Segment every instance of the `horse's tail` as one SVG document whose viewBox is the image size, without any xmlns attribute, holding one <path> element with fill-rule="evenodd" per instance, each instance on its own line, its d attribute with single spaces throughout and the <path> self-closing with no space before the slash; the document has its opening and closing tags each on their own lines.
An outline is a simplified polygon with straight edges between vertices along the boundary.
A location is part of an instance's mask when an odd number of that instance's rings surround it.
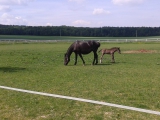
<svg viewBox="0 0 160 120">
<path fill-rule="evenodd" d="M 102 49 L 101 49 L 97 52 L 101 52 Z"/>
</svg>

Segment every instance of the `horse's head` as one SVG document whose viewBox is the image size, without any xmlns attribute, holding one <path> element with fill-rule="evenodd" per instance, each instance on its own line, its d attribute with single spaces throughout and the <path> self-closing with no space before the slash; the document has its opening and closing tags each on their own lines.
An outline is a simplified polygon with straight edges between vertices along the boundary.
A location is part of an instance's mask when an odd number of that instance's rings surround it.
<svg viewBox="0 0 160 120">
<path fill-rule="evenodd" d="M 68 64 L 70 60 L 67 54 L 68 53 L 65 53 L 64 58 L 64 65 L 67 65 Z"/>
<path fill-rule="evenodd" d="M 117 49 L 119 54 L 121 54 L 121 51 L 119 46 L 118 49 Z"/>
</svg>

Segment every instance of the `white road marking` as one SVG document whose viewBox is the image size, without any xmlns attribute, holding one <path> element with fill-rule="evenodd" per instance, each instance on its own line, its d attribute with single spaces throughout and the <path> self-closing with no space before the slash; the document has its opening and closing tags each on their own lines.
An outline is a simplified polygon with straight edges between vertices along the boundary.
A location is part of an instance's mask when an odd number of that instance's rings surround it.
<svg viewBox="0 0 160 120">
<path fill-rule="evenodd" d="M 160 112 L 158 111 L 156 111 L 144 109 L 132 107 L 121 105 L 110 103 L 98 101 L 85 99 L 81 98 L 72 97 L 68 96 L 59 95 L 55 94 L 51 94 L 47 93 L 39 92 L 27 90 L 15 88 L 3 86 L 0 86 L 0 88 L 10 90 L 21 92 L 33 94 L 39 95 L 52 97 L 65 99 L 78 101 L 90 103 L 101 105 L 103 105 L 107 106 L 120 108 L 130 110 L 141 112 L 147 113 L 151 114 L 160 115 Z"/>
</svg>

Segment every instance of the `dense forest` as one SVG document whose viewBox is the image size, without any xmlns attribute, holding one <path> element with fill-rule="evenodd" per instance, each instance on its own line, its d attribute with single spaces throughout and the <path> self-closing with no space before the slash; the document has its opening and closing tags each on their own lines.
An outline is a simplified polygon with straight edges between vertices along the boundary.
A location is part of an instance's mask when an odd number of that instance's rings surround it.
<svg viewBox="0 0 160 120">
<path fill-rule="evenodd" d="M 148 36 L 160 36 L 160 27 L 107 27 L 98 27 L 94 28 L 86 27 L 82 27 L 64 26 L 66 25 L 60 26 L 27 26 L 9 25 L 1 25 L 0 23 L 0 35 L 26 35 L 51 36 L 75 36 L 94 37 L 134 37 L 139 36 L 137 37 Z"/>
</svg>

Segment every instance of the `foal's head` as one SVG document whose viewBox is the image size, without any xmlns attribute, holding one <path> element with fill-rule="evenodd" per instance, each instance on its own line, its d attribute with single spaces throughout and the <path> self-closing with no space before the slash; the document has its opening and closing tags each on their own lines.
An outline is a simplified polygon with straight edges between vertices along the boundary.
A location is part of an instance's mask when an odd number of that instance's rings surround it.
<svg viewBox="0 0 160 120">
<path fill-rule="evenodd" d="M 117 47 L 117 50 L 120 55 L 121 53 L 120 47 Z"/>
<path fill-rule="evenodd" d="M 64 58 L 64 65 L 67 65 L 69 63 L 70 59 L 67 54 L 68 53 L 65 53 Z"/>
</svg>

